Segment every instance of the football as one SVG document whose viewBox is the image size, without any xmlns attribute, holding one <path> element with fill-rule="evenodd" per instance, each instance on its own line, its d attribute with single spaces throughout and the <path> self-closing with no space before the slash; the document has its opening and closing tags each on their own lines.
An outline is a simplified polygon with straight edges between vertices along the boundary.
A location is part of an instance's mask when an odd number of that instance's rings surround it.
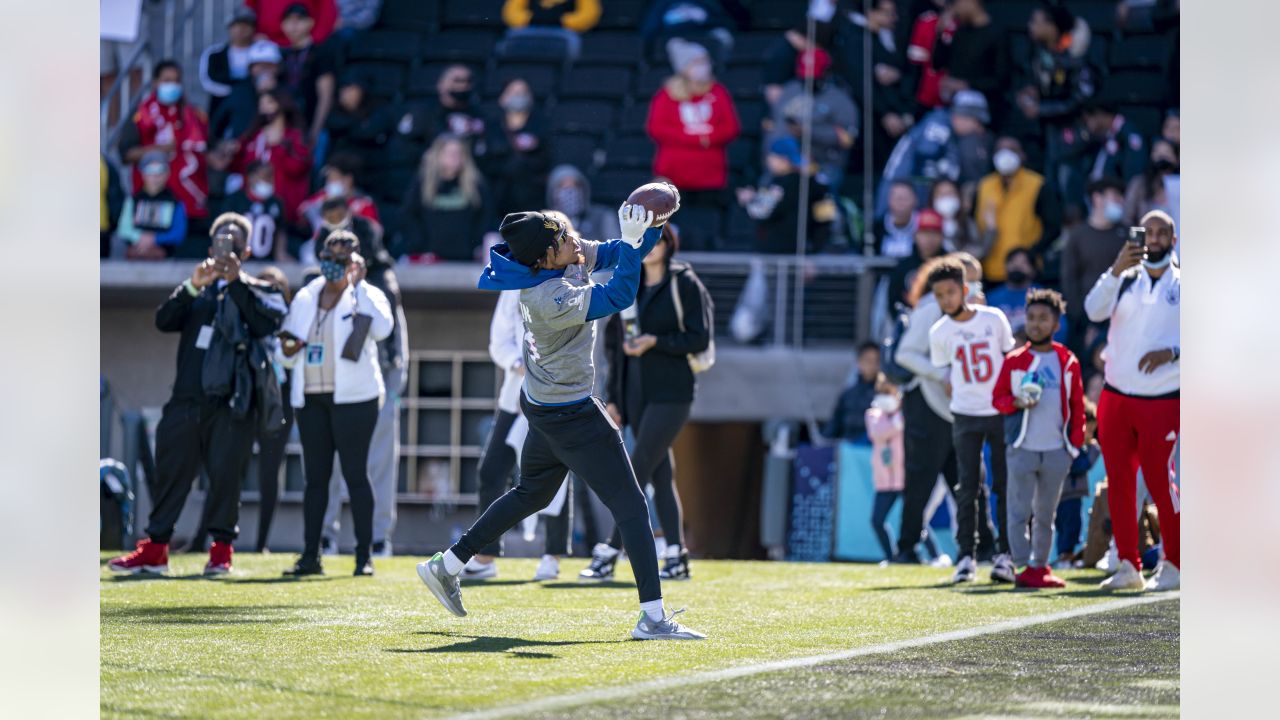
<svg viewBox="0 0 1280 720">
<path fill-rule="evenodd" d="M 632 192 L 627 199 L 627 204 L 639 204 L 643 206 L 654 214 L 653 227 L 658 226 L 666 222 L 680 207 L 680 198 L 678 189 L 670 183 L 664 182 L 655 182 L 642 185 Z"/>
</svg>

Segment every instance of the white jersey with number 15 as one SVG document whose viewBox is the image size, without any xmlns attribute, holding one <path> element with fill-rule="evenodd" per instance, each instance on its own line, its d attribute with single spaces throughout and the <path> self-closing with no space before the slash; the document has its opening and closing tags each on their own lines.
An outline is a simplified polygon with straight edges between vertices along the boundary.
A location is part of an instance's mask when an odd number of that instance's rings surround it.
<svg viewBox="0 0 1280 720">
<path fill-rule="evenodd" d="M 1014 346 L 1013 334 L 1006 316 L 998 309 L 985 306 L 973 306 L 976 315 L 964 322 L 958 322 L 947 315 L 939 319 L 930 330 L 931 362 L 938 367 L 950 367 L 950 381 L 952 388 L 950 408 L 953 413 L 972 416 L 991 416 L 999 414 L 993 405 L 993 389 L 1005 356 Z"/>
</svg>

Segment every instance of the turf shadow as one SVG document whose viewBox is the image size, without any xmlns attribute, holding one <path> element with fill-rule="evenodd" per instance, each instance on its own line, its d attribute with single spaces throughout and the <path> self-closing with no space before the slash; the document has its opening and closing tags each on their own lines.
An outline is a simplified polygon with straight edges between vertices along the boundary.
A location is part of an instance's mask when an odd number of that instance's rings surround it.
<svg viewBox="0 0 1280 720">
<path fill-rule="evenodd" d="M 560 657 L 552 653 L 527 650 L 523 648 L 566 647 L 579 645 L 610 644 L 627 643 L 627 640 L 542 641 L 500 636 L 476 636 L 450 632 L 430 631 L 419 631 L 416 635 L 431 635 L 448 638 L 458 638 L 463 640 L 449 645 L 425 648 L 386 648 L 383 652 L 408 654 L 425 653 L 497 653 L 532 659 L 551 659 Z"/>
<path fill-rule="evenodd" d="M 528 584 L 534 582 L 532 579 L 516 579 L 498 580 L 490 579 L 486 580 L 482 579 L 474 579 L 470 580 L 460 579 L 461 587 L 503 586 L 511 586 Z"/>
<path fill-rule="evenodd" d="M 635 588 L 635 582 L 625 582 L 613 580 L 607 581 L 594 581 L 586 582 L 564 581 L 550 582 L 542 583 L 542 587 L 549 589 L 580 589 L 603 588 Z"/>
<path fill-rule="evenodd" d="M 280 623 L 293 619 L 302 607 L 294 605 L 266 605 L 244 606 L 211 605 L 154 607 L 126 605 L 117 607 L 104 608 L 99 612 L 102 620 L 112 619 L 135 623 L 169 625 L 235 625 Z"/>
</svg>

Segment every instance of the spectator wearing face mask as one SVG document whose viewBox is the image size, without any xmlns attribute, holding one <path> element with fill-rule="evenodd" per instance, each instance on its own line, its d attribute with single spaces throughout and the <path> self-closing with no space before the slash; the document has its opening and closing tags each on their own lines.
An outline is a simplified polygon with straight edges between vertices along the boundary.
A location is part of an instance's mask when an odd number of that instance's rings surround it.
<svg viewBox="0 0 1280 720">
<path fill-rule="evenodd" d="M 955 182 L 948 179 L 940 179 L 933 186 L 930 192 L 930 207 L 943 218 L 942 232 L 944 248 L 949 252 L 966 252 L 980 259 L 985 258 L 994 239 L 994 229 L 990 229 L 986 232 L 980 232 L 960 188 Z"/>
<path fill-rule="evenodd" d="M 543 201 L 543 186 L 551 163 L 550 130 L 544 116 L 535 109 L 533 91 L 524 79 L 514 79 L 506 85 L 498 100 L 501 115 L 494 130 L 504 136 L 506 142 L 495 144 L 485 161 L 486 177 L 495 180 L 496 217 L 539 206 Z"/>
<path fill-rule="evenodd" d="M 299 213 L 307 222 L 312 233 L 318 230 L 322 222 L 321 209 L 326 200 L 335 198 L 345 200 L 352 213 L 377 223 L 382 223 L 374 200 L 357 186 L 356 177 L 361 169 L 361 161 L 359 156 L 353 153 L 342 152 L 334 154 L 321 172 L 325 182 L 322 188 L 302 202 L 299 207 Z"/>
<path fill-rule="evenodd" d="M 798 143 L 794 138 L 786 137 L 774 141 L 766 157 L 770 182 L 757 188 L 746 187 L 737 189 L 737 198 L 749 216 L 757 222 L 758 252 L 774 254 L 794 254 L 797 250 L 797 236 L 801 204 L 800 189 L 802 183 L 808 182 L 808 252 L 821 252 L 830 234 L 831 223 L 835 218 L 835 207 L 827 188 L 816 179 L 814 166 L 803 159 Z"/>
<path fill-rule="evenodd" d="M 301 219 L 297 210 L 308 192 L 311 157 L 301 129 L 301 120 L 289 94 L 280 90 L 262 93 L 258 101 L 258 118 L 240 139 L 224 142 L 214 157 L 215 167 L 242 174 L 250 164 L 258 161 L 270 164 L 275 170 L 274 187 L 284 209 L 286 223 L 297 227 Z"/>
<path fill-rule="evenodd" d="M 258 94 L 275 90 L 278 83 L 278 74 L 282 56 L 279 47 L 267 40 L 256 40 L 247 50 L 248 76 L 245 81 L 232 83 L 225 99 L 219 103 L 217 111 L 210 114 L 210 136 L 218 140 L 239 138 L 254 123 L 258 113 Z"/>
<path fill-rule="evenodd" d="M 983 263 L 984 277 L 989 282 L 1003 282 L 1006 278 L 1004 259 L 1013 248 L 1037 248 L 1057 237 L 1059 226 L 1059 211 L 1055 196 L 1041 175 L 1023 166 L 1025 159 L 1020 142 L 1015 138 L 1005 136 L 997 141 L 993 161 L 996 171 L 983 178 L 979 184 L 976 205 L 979 232 L 996 231 L 995 239 Z"/>
<path fill-rule="evenodd" d="M 392 254 L 410 263 L 431 263 L 439 261 L 475 262 L 479 259 L 483 237 L 491 228 L 491 201 L 489 192 L 464 139 L 448 134 L 439 136 L 422 158 L 417 176 L 405 194 L 401 215 L 400 233 L 392 244 Z"/>
<path fill-rule="evenodd" d="M 619 238 L 620 229 L 616 209 L 592 203 L 591 185 L 586 176 L 574 166 L 562 163 L 551 170 L 546 187 L 546 206 L 550 209 L 564 214 L 582 238 Z"/>
<path fill-rule="evenodd" d="M 865 412 L 865 424 L 872 447 L 872 474 L 875 493 L 871 524 L 886 560 L 891 560 L 895 553 L 886 528 L 888 513 L 901 496 L 905 483 L 905 458 L 903 440 L 905 424 L 901 408 L 901 392 L 881 374 L 875 384 L 875 394 L 869 407 Z"/>
<path fill-rule="evenodd" d="M 906 181 L 895 181 L 889 186 L 888 197 L 888 209 L 881 222 L 876 225 L 877 251 L 882 256 L 896 258 L 906 257 L 911 254 L 916 235 L 917 225 L 917 196 L 913 185 Z"/>
<path fill-rule="evenodd" d="M 228 198 L 226 205 L 227 211 L 237 213 L 247 218 L 253 227 L 248 241 L 254 258 L 271 259 L 280 262 L 294 259 L 287 249 L 283 206 L 275 193 L 275 170 L 269 163 L 257 161 L 246 168 L 244 186 Z"/>
<path fill-rule="evenodd" d="M 272 42 L 282 47 L 289 47 L 291 42 L 284 28 L 285 20 L 289 12 L 297 7 L 302 8 L 314 20 L 313 35 L 315 42 L 321 43 L 333 32 L 338 20 L 338 11 L 335 0 L 245 0 L 245 5 L 256 12 L 258 17 L 257 33 L 264 35 Z"/>
<path fill-rule="evenodd" d="M 668 44 L 668 53 L 676 73 L 666 81 L 651 100 L 645 129 L 658 147 L 652 167 L 654 174 L 666 178 L 679 188 L 683 206 L 704 205 L 720 208 L 725 204 L 723 193 L 728 181 L 727 145 L 739 136 L 740 125 L 734 103 L 726 88 L 715 79 L 709 54 L 703 46 L 674 37 Z"/>
<path fill-rule="evenodd" d="M 985 97 L 976 91 L 964 90 L 955 95 L 950 110 L 933 110 L 898 142 L 885 166 L 877 197 L 877 218 L 884 213 L 887 203 L 887 189 L 892 182 L 911 181 L 919 200 L 926 199 L 933 183 L 942 178 L 954 180 L 961 184 L 976 181 L 988 168 L 990 138 L 986 130 L 990 118 Z"/>
<path fill-rule="evenodd" d="M 228 42 L 213 44 L 205 50 L 200 59 L 199 74 L 202 87 L 209 96 L 208 117 L 217 117 L 220 105 L 230 95 L 233 84 L 250 82 L 250 49 L 252 45 L 257 18 L 256 13 L 246 7 L 236 9 L 228 25 Z"/>
<path fill-rule="evenodd" d="M 1079 353 L 1085 349 L 1084 334 L 1088 324 L 1083 305 L 1084 297 L 1098 277 L 1107 270 L 1125 242 L 1127 233 L 1124 217 L 1125 210 L 1121 184 L 1117 179 L 1109 178 L 1089 184 L 1090 212 L 1085 222 L 1075 225 L 1067 231 L 1062 258 L 1061 283 L 1072 333 L 1067 344 Z"/>
<path fill-rule="evenodd" d="M 877 392 L 878 381 L 884 377 L 880 374 L 881 350 L 878 342 L 868 341 L 859 346 L 856 361 L 856 379 L 840 394 L 835 408 L 822 433 L 826 438 L 864 444 L 869 442 L 865 416 Z"/>
<path fill-rule="evenodd" d="M 888 291 L 890 307 L 895 303 L 907 302 L 906 291 L 914 285 L 916 274 L 923 265 L 930 260 L 945 254 L 943 232 L 944 218 L 934 210 L 926 208 L 918 213 L 912 254 L 902 258 L 889 274 Z"/>
<path fill-rule="evenodd" d="M 1162 137 L 1152 144 L 1151 163 L 1145 172 L 1129 181 L 1124 200 L 1124 217 L 1126 225 L 1136 224 L 1141 217 L 1154 210 L 1166 212 L 1177 224 L 1180 183 L 1180 161 L 1177 146 Z"/>
<path fill-rule="evenodd" d="M 138 190 L 124 203 L 117 229 L 117 236 L 126 243 L 126 257 L 131 260 L 162 260 L 173 256 L 176 249 L 186 236 L 187 220 L 184 206 L 168 187 L 170 175 L 168 158 L 162 153 L 150 152 L 137 163 L 143 180 Z"/>
<path fill-rule="evenodd" d="M 1024 248 L 1016 248 L 1008 253 L 1005 258 L 1006 282 L 986 293 L 987 305 L 998 309 L 1005 313 L 1015 337 L 1016 342 L 1021 343 L 1026 340 L 1026 299 L 1030 291 L 1040 289 L 1036 282 L 1037 278 L 1037 270 L 1031 253 Z M 1069 335 L 1069 322 L 1064 314 L 1058 322 L 1059 327 L 1053 334 L 1053 341 L 1065 344 Z"/>
<path fill-rule="evenodd" d="M 175 61 L 167 60 L 157 64 L 153 76 L 153 90 L 142 100 L 132 122 L 126 124 L 119 146 L 125 162 L 134 164 L 133 187 L 141 187 L 143 179 L 137 164 L 146 154 L 156 152 L 164 153 L 169 159 L 169 190 L 183 204 L 188 220 L 200 222 L 207 220 L 209 213 L 207 205 L 209 190 L 207 171 L 207 157 L 209 133 L 208 119 L 203 112 L 185 101 L 181 68 Z"/>
<path fill-rule="evenodd" d="M 811 154 L 819 166 L 820 179 L 837 193 L 844 175 L 849 153 L 858 135 L 858 110 L 848 92 L 827 78 L 832 59 L 824 49 L 814 48 L 799 55 L 796 63 L 795 78 L 783 85 L 777 101 L 773 107 L 773 139 L 790 134 L 790 127 L 801 128 L 805 122 L 812 121 Z M 806 97 L 806 82 L 810 77 L 813 83 L 813 99 Z"/>
</svg>

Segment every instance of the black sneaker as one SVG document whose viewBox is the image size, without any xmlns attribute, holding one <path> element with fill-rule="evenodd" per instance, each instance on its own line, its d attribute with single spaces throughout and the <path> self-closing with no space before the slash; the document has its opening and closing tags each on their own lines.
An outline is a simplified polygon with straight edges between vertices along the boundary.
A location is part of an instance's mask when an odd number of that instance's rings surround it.
<svg viewBox="0 0 1280 720">
<path fill-rule="evenodd" d="M 690 579 L 689 557 L 688 552 L 682 549 L 680 553 L 677 557 L 668 557 L 663 568 L 660 572 L 660 578 L 664 580 L 686 580 Z"/>
<path fill-rule="evenodd" d="M 580 571 L 579 580 L 590 581 L 603 581 L 611 579 L 614 575 L 614 570 L 620 551 L 613 548 L 604 543 L 598 543 L 593 550 L 592 561 L 588 568 Z"/>
<path fill-rule="evenodd" d="M 295 577 L 299 577 L 313 575 L 323 575 L 324 571 L 319 558 L 312 556 L 302 555 L 295 564 L 294 566 L 284 571 L 282 576 Z"/>
<path fill-rule="evenodd" d="M 358 577 L 363 576 L 374 576 L 374 567 L 372 562 L 370 559 L 366 558 L 362 560 L 357 558 L 353 575 Z"/>
<path fill-rule="evenodd" d="M 890 563 L 895 564 L 910 564 L 917 565 L 921 564 L 918 556 L 913 552 L 900 552 L 890 559 Z"/>
</svg>

